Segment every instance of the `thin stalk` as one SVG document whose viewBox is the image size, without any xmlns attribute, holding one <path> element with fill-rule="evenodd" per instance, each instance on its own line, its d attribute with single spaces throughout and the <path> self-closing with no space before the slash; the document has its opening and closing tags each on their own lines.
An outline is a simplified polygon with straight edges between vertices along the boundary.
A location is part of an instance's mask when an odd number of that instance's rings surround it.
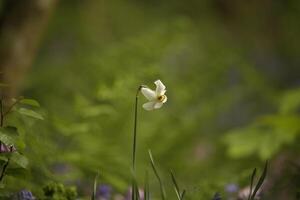
<svg viewBox="0 0 300 200">
<path fill-rule="evenodd" d="M 138 111 L 137 113 L 138 100 L 138 96 L 140 88 L 139 88 L 136 95 L 135 102 L 134 119 L 134 125 L 133 140 L 133 144 L 132 161 L 132 167 L 134 172 L 135 172 L 136 162 L 136 148 L 137 132 L 137 119 L 138 115 L 137 117 Z"/>
<path fill-rule="evenodd" d="M 146 170 L 145 175 L 144 191 L 144 200 L 150 200 L 150 196 L 149 191 L 150 193 L 149 188 L 149 179 L 148 170 Z"/>
<path fill-rule="evenodd" d="M 10 161 L 9 157 L 8 159 L 4 165 L 3 166 L 0 177 L 0 183 L 2 181 L 5 175 L 5 173 Z"/>
<path fill-rule="evenodd" d="M 138 104 L 138 99 L 139 93 L 142 87 L 143 86 L 139 86 L 138 90 L 137 90 L 135 99 L 134 116 L 134 122 L 133 139 L 133 145 L 132 150 L 133 148 L 132 155 L 132 167 L 134 176 L 136 175 L 135 170 L 136 172 L 136 157 L 137 135 L 137 127 L 138 111 L 137 112 Z M 136 188 L 133 180 L 132 187 L 132 200 L 136 200 L 137 199 L 136 190 L 135 192 Z"/>
<path fill-rule="evenodd" d="M 136 200 L 136 195 L 135 190 L 136 186 L 135 185 L 135 181 L 132 181 L 132 185 L 131 194 L 131 198 L 132 200 Z"/>
<path fill-rule="evenodd" d="M 3 115 L 4 116 L 5 116 L 10 113 L 10 112 L 14 107 L 16 105 L 23 99 L 25 98 L 21 97 L 17 99 L 16 100 L 16 101 L 9 106 L 6 112 L 2 111 Z"/>
<path fill-rule="evenodd" d="M 136 182 L 135 187 L 135 195 L 137 200 L 140 200 L 140 197 L 138 185 Z"/>
<path fill-rule="evenodd" d="M 138 200 L 140 200 L 140 198 L 138 184 L 137 182 L 135 173 L 134 173 L 132 169 L 131 174 L 132 172 L 132 188 L 131 195 L 131 199 Z"/>
</svg>

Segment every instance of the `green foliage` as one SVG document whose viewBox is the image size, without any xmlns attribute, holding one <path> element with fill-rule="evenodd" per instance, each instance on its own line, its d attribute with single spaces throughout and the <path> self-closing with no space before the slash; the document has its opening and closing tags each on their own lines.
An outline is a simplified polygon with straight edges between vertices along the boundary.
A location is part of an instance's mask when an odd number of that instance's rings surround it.
<svg viewBox="0 0 300 200">
<path fill-rule="evenodd" d="M 19 110 L 18 108 L 18 112 L 23 115 L 31 117 L 38 119 L 43 120 L 43 117 L 38 113 L 32 110 L 24 108 L 20 108 Z"/>
<path fill-rule="evenodd" d="M 266 161 L 263 172 L 262 173 L 262 174 L 259 179 L 253 191 L 252 191 L 255 175 L 256 177 L 256 167 L 253 171 L 251 178 L 250 190 L 248 200 L 254 200 L 256 199 L 256 195 L 260 188 L 261 188 L 264 181 L 266 177 L 268 169 L 268 161 Z"/>
<path fill-rule="evenodd" d="M 30 174 L 29 170 L 29 161 L 26 154 L 26 134 L 24 131 L 25 123 L 32 122 L 23 117 L 23 115 L 28 116 L 28 112 L 30 116 L 36 119 L 42 119 L 39 113 L 31 109 L 31 107 L 38 107 L 38 102 L 32 99 L 18 98 L 20 99 L 12 99 L 10 106 L 4 107 L 1 101 L 1 116 L 3 123 L 0 129 L 1 155 L 0 154 L 1 173 L 0 177 L 1 185 L 0 191 L 3 193 L 3 197 L 6 196 L 11 196 L 11 192 L 10 192 L 12 188 L 16 189 L 19 184 L 11 184 L 18 180 L 26 180 Z M 23 107 L 28 105 L 28 108 Z M 22 181 L 17 182 L 22 184 Z"/>
<path fill-rule="evenodd" d="M 10 160 L 15 163 L 19 166 L 23 168 L 27 168 L 28 164 L 28 159 L 24 156 L 17 152 L 13 152 L 10 156 Z"/>
<path fill-rule="evenodd" d="M 228 151 L 229 155 L 235 158 L 239 158 L 253 154 L 257 154 L 262 160 L 267 159 L 271 157 L 275 154 L 279 152 L 286 145 L 290 145 L 294 143 L 297 137 L 300 133 L 300 122 L 299 124 L 300 116 L 297 110 L 300 108 L 299 95 L 299 89 L 297 90 L 293 90 L 285 93 L 281 99 L 277 113 L 257 117 L 256 121 L 246 127 L 232 130 L 226 135 L 224 137 L 224 141 L 228 146 Z"/>
<path fill-rule="evenodd" d="M 77 191 L 75 187 L 66 187 L 62 184 L 60 183 L 50 182 L 52 183 L 48 183 L 43 189 L 45 197 L 44 199 L 47 200 L 75 200 L 77 197 Z"/>
<path fill-rule="evenodd" d="M 25 147 L 24 139 L 23 141 L 21 137 L 20 139 L 20 136 L 16 127 L 10 126 L 6 126 L 8 127 L 4 127 L 0 128 L 0 141 L 7 145 L 8 146 L 13 146 L 18 149 L 21 150 L 23 150 Z"/>
<path fill-rule="evenodd" d="M 300 88 L 296 88 L 296 89 L 289 90 L 283 93 L 282 98 L 281 97 L 279 104 L 279 113 L 286 115 L 292 114 L 299 113 L 300 105 Z"/>
<path fill-rule="evenodd" d="M 36 100 L 32 99 L 26 99 L 24 98 L 20 100 L 19 103 L 27 105 L 36 107 L 40 107 L 39 101 L 38 103 Z"/>
<path fill-rule="evenodd" d="M 299 1 L 293 0 L 285 5 L 278 3 L 247 4 L 242 2 L 216 1 L 193 1 L 189 2 L 177 1 L 109 1 L 103 2 L 92 0 L 79 2 L 63 1 L 58 5 L 37 57 L 24 85 L 23 91 L 25 95 L 38 99 L 42 106 L 32 100 L 22 99 L 7 117 L 6 124 L 17 128 L 19 136 L 15 138 L 11 135 L 4 133 L 3 139 L 9 144 L 13 142 L 29 160 L 29 172 L 26 178 L 18 180 L 9 177 L 5 180 L 11 192 L 26 185 L 39 193 L 38 187 L 47 180 L 56 180 L 71 183 L 82 183 L 78 189 L 80 196 L 91 197 L 81 188 L 90 187 L 96 169 L 101 169 L 102 180 L 114 186 L 116 192 L 123 193 L 127 191 L 132 179 L 130 171 L 135 92 L 137 87 L 142 84 L 151 85 L 154 80 L 159 79 L 163 80 L 167 87 L 168 102 L 160 112 L 146 112 L 141 109 L 142 98 L 138 108 L 139 119 L 136 155 L 137 159 L 136 180 L 139 184 L 149 163 L 146 150 L 151 148 L 155 154 L 156 162 L 160 164 L 161 179 L 166 181 L 170 167 L 176 171 L 176 178 L 186 190 L 185 199 L 210 199 L 216 191 L 222 191 L 225 184 L 229 181 L 243 185 L 248 184 L 248 173 L 255 162 L 274 158 L 284 150 L 299 152 L 299 72 L 299 15 Z M 149 187 L 154 194 L 159 194 L 160 188 L 155 180 L 149 179 Z M 166 183 L 166 192 L 173 195 L 173 183 Z M 4 156 L 2 162 L 8 159 Z"/>
</svg>

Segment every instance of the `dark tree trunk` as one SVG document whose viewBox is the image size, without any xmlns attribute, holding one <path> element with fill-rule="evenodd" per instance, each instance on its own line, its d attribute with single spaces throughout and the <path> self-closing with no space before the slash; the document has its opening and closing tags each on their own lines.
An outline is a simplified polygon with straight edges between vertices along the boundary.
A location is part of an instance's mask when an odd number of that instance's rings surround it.
<svg viewBox="0 0 300 200">
<path fill-rule="evenodd" d="M 57 0 L 5 0 L 0 18 L 0 77 L 1 75 L 0 83 L 8 84 L 8 87 L 1 88 L 2 94 L 2 98 L 9 98 L 17 95 L 22 83 L 24 76 L 31 65 L 36 54 L 38 45 L 41 38 L 42 33 L 45 28 L 52 10 Z"/>
</svg>

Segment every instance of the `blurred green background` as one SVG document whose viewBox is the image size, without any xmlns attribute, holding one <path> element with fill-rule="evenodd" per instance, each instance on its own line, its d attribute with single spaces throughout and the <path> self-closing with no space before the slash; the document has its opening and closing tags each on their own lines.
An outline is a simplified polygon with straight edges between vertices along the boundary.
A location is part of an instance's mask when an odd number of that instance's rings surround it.
<svg viewBox="0 0 300 200">
<path fill-rule="evenodd" d="M 29 158 L 30 172 L 24 180 L 8 179 L 11 191 L 26 187 L 39 194 L 39 186 L 55 179 L 69 185 L 76 185 L 80 196 L 90 196 L 95 173 L 100 170 L 100 182 L 111 185 L 116 193 L 125 193 L 130 185 L 130 172 L 135 93 L 138 85 L 145 84 L 154 89 L 154 81 L 160 78 L 167 88 L 168 101 L 161 109 L 150 112 L 143 110 L 141 106 L 146 100 L 141 95 L 139 109 L 137 157 L 138 178 L 142 183 L 146 169 L 151 170 L 147 150 L 151 149 L 168 192 L 172 193 L 172 186 L 168 172 L 173 169 L 181 186 L 187 190 L 187 199 L 210 199 L 216 191 L 226 195 L 223 187 L 232 182 L 242 188 L 249 184 L 251 173 L 254 167 L 262 168 L 268 158 L 271 162 L 265 193 L 269 199 L 282 199 L 283 194 L 288 199 L 294 199 L 300 183 L 299 167 L 300 99 L 300 39 L 300 0 L 277 1 L 261 0 L 250 1 L 196 0 L 185 1 L 173 0 L 158 1 L 116 0 L 60 0 L 57 4 L 44 31 L 42 39 L 31 67 L 26 75 L 19 94 L 35 99 L 40 102 L 45 120 L 26 124 L 26 148 L 24 154 Z M 157 181 L 150 172 L 150 185 L 155 197 L 159 197 Z"/>
</svg>

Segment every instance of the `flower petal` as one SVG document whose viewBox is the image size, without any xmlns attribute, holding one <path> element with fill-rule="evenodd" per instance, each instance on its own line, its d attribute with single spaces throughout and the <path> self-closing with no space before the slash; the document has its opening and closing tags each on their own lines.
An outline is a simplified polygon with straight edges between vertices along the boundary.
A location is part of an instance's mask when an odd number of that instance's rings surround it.
<svg viewBox="0 0 300 200">
<path fill-rule="evenodd" d="M 159 95 L 164 95 L 166 91 L 166 87 L 165 86 L 160 80 L 157 80 L 154 82 L 156 86 L 156 94 Z"/>
<path fill-rule="evenodd" d="M 158 102 L 154 104 L 154 109 L 158 109 L 162 107 L 163 103 L 162 102 Z"/>
<path fill-rule="evenodd" d="M 156 103 L 155 101 L 151 101 L 149 102 L 148 102 L 144 104 L 143 103 L 143 108 L 146 110 L 150 111 L 155 109 L 155 107 L 153 107 L 157 104 Z"/>
<path fill-rule="evenodd" d="M 164 95 L 164 99 L 163 99 L 162 103 L 165 103 L 167 101 L 167 97 L 168 96 Z"/>
<path fill-rule="evenodd" d="M 152 90 L 148 88 L 144 87 L 140 89 L 142 90 L 141 91 L 144 96 L 150 101 L 152 101 L 156 99 L 156 95 L 155 91 Z"/>
</svg>

